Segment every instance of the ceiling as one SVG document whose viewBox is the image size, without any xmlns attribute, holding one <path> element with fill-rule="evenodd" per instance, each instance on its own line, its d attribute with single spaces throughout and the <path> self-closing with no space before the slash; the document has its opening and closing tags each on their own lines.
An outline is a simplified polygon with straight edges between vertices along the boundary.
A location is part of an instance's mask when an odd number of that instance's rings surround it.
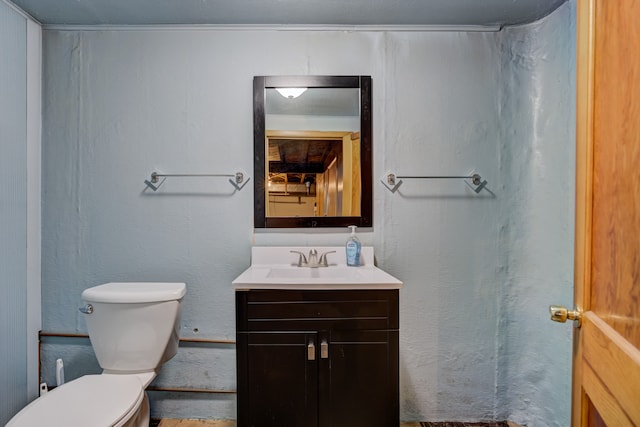
<svg viewBox="0 0 640 427">
<path fill-rule="evenodd" d="M 360 88 L 308 88 L 299 97 L 292 99 L 286 98 L 278 93 L 276 89 L 266 89 L 265 98 L 265 104 L 266 114 L 271 115 L 300 115 L 323 116 L 340 116 L 355 117 L 359 124 L 360 106 Z"/>
<path fill-rule="evenodd" d="M 542 18 L 568 0 L 10 0 L 44 25 L 208 25 L 299 26 L 415 26 L 430 25 L 453 26 L 500 26 L 527 23 Z"/>
</svg>

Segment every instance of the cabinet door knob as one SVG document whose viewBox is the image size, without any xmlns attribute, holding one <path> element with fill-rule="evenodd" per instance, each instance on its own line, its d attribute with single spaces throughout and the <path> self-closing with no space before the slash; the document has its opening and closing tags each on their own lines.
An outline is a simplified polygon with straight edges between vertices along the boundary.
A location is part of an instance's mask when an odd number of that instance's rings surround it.
<svg viewBox="0 0 640 427">
<path fill-rule="evenodd" d="M 307 357 L 309 361 L 311 361 L 315 360 L 315 346 L 312 340 L 311 342 L 309 342 L 307 349 Z"/>
<path fill-rule="evenodd" d="M 326 340 L 322 340 L 321 345 L 321 358 L 323 359 L 327 359 L 329 356 L 329 349 L 328 344 Z"/>
</svg>

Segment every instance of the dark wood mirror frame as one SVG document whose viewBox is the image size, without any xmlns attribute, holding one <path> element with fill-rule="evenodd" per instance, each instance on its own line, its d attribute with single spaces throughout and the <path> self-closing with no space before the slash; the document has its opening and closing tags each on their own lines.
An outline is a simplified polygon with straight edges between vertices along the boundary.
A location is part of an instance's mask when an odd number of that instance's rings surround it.
<svg viewBox="0 0 640 427">
<path fill-rule="evenodd" d="M 253 94 L 254 120 L 254 228 L 302 228 L 325 227 L 340 227 L 354 225 L 361 227 L 372 227 L 372 221 L 372 109 L 371 76 L 255 76 Z M 360 88 L 360 129 L 361 212 L 361 216 L 347 216 L 281 217 L 266 217 L 265 187 L 266 183 L 265 102 L 265 89 L 278 87 L 337 88 Z"/>
</svg>

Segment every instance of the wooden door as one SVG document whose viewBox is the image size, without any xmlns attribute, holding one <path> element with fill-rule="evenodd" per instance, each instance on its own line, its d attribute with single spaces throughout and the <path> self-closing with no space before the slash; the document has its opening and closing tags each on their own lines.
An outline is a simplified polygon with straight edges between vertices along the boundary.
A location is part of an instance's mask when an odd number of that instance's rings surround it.
<svg viewBox="0 0 640 427">
<path fill-rule="evenodd" d="M 582 312 L 582 327 L 575 330 L 574 345 L 573 426 L 640 426 L 640 24 L 640 0 L 578 0 L 577 145 L 575 287 L 575 304 Z"/>
</svg>

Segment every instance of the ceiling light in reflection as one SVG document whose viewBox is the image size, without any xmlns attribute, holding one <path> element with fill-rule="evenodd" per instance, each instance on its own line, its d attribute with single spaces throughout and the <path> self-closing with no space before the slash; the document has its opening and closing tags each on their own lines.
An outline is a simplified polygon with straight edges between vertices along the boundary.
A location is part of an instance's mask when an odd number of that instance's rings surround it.
<svg viewBox="0 0 640 427">
<path fill-rule="evenodd" d="M 306 88 L 276 88 L 277 91 L 284 97 L 289 99 L 293 99 L 298 97 L 308 89 Z"/>
</svg>

